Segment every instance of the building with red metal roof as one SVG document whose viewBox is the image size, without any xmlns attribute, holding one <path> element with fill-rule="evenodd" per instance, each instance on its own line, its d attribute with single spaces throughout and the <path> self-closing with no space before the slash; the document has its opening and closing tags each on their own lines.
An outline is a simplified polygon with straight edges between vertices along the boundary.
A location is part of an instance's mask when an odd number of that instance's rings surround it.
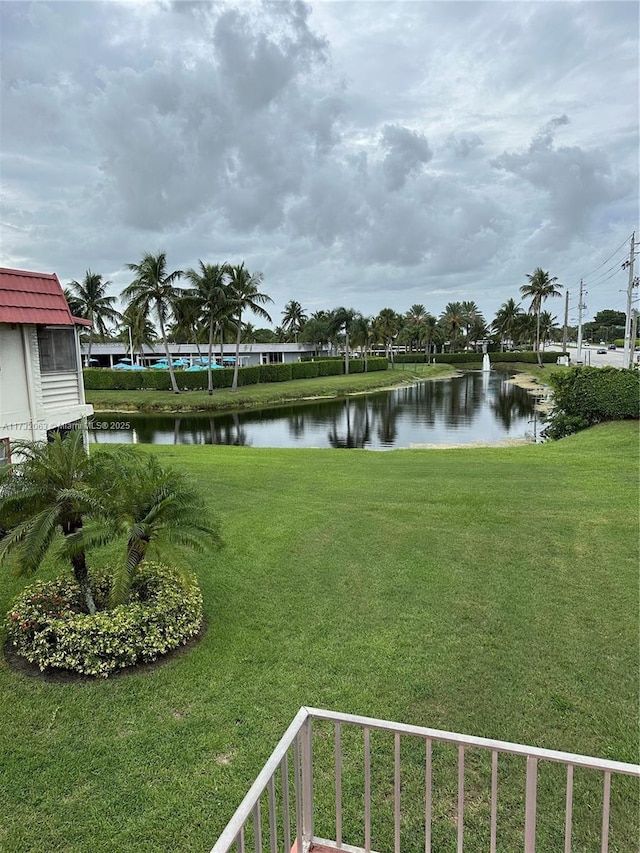
<svg viewBox="0 0 640 853">
<path fill-rule="evenodd" d="M 9 460 L 12 442 L 18 439 L 45 440 L 54 432 L 79 427 L 86 431 L 86 417 L 93 413 L 93 408 L 85 402 L 80 353 L 79 327 L 91 325 L 90 321 L 73 317 L 56 274 L 0 268 L 0 464 Z"/>
</svg>

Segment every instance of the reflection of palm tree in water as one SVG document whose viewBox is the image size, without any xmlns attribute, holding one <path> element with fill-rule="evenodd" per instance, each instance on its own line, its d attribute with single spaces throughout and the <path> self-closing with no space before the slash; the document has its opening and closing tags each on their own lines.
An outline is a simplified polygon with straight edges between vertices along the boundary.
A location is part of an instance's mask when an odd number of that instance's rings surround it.
<svg viewBox="0 0 640 853">
<path fill-rule="evenodd" d="M 305 417 L 303 412 L 299 412 L 297 413 L 293 413 L 288 419 L 288 426 L 290 434 L 295 438 L 299 438 L 304 434 L 305 428 Z"/>
<path fill-rule="evenodd" d="M 235 441 L 231 442 L 234 446 L 248 446 L 251 444 L 248 440 L 246 431 L 241 424 L 238 413 L 234 412 L 232 415 L 233 422 L 235 430 Z"/>
<path fill-rule="evenodd" d="M 505 429 L 509 429 L 515 420 L 527 418 L 535 411 L 535 402 L 532 397 L 523 390 L 514 385 L 503 382 L 498 396 L 495 402 L 491 402 L 491 409 L 497 419 Z"/>
<path fill-rule="evenodd" d="M 331 446 L 336 449 L 355 448 L 363 448 L 370 443 L 370 431 L 368 405 L 366 400 L 353 401 L 346 397 L 344 404 L 344 409 L 346 421 L 346 434 L 340 435 L 336 416 L 332 415 L 332 425 L 328 434 L 328 440 Z"/>
<path fill-rule="evenodd" d="M 378 434 L 381 442 L 387 445 L 392 445 L 395 441 L 397 433 L 397 419 L 399 408 L 397 404 L 395 395 L 389 394 L 384 402 L 384 404 L 379 413 L 380 419 L 378 429 Z"/>
</svg>

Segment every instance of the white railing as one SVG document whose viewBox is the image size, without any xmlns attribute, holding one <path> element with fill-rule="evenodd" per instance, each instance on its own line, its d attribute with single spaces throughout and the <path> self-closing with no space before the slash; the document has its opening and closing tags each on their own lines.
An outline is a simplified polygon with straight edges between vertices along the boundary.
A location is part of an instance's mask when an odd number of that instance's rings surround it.
<svg viewBox="0 0 640 853">
<path fill-rule="evenodd" d="M 526 760 L 524 784 L 524 818 L 520 833 L 521 845 L 501 845 L 501 849 L 523 849 L 525 853 L 535 853 L 538 810 L 538 762 L 549 762 L 566 767 L 564 790 L 563 853 L 570 853 L 572 846 L 574 802 L 574 769 L 583 768 L 602 775 L 601 815 L 597 842 L 602 853 L 609 852 L 612 776 L 640 777 L 640 765 L 606 760 L 359 716 L 303 707 L 297 714 L 210 853 L 226 853 L 235 845 L 239 853 L 251 848 L 257 853 L 289 853 L 295 843 L 295 853 L 307 853 L 315 846 L 353 853 L 372 850 L 372 809 L 377 807 L 372 799 L 371 734 L 375 731 L 393 735 L 393 779 L 384 798 L 392 802 L 392 824 L 387 829 L 389 841 L 386 848 L 398 853 L 412 846 L 426 853 L 435 853 L 433 834 L 434 812 L 439 806 L 434 786 L 434 744 L 448 744 L 457 749 L 457 790 L 449 791 L 449 798 L 455 805 L 455 829 L 457 853 L 465 850 L 465 758 L 468 750 L 479 750 L 490 755 L 491 760 L 488 826 L 488 849 L 493 853 L 498 850 L 498 763 L 500 755 L 519 756 Z M 401 767 L 401 738 L 423 742 L 424 783 L 420 799 L 421 838 L 419 848 L 414 837 L 409 845 L 402 837 L 401 797 L 403 790 Z M 362 802 L 358 834 L 365 842 L 359 846 L 346 843 L 343 837 L 343 786 L 345 779 L 343 734 L 353 728 L 360 730 L 363 736 L 361 763 L 364 780 L 356 802 Z M 320 777 L 326 789 L 329 768 L 319 765 L 319 751 L 325 759 L 329 751 L 333 752 L 331 790 L 331 840 L 314 835 L 314 779 Z M 316 751 L 315 771 L 313 721 L 333 723 L 332 745 L 325 738 Z M 580 806 L 592 815 L 596 798 L 591 784 L 587 789 L 588 802 Z M 638 815 L 637 786 L 635 786 L 636 804 L 626 799 L 626 811 Z M 327 802 L 324 796 L 322 819 L 326 824 Z M 487 845 L 473 843 L 473 849 L 487 849 Z M 407 807 L 416 809 L 415 801 Z"/>
</svg>

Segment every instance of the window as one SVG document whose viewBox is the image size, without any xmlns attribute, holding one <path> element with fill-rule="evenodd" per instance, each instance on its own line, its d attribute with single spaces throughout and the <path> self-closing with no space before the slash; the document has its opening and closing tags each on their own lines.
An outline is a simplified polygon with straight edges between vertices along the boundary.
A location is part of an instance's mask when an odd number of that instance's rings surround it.
<svg viewBox="0 0 640 853">
<path fill-rule="evenodd" d="M 10 463 L 10 440 L 7 436 L 7 438 L 0 438 L 0 466 Z"/>
<path fill-rule="evenodd" d="M 64 329 L 38 328 L 38 338 L 41 373 L 49 373 L 63 371 L 77 371 L 75 329 Z"/>
</svg>

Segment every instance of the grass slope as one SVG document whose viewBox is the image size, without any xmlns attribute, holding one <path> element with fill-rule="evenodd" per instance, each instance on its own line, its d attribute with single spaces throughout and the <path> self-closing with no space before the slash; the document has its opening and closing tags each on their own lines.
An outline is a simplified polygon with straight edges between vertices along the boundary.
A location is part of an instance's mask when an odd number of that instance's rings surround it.
<svg viewBox="0 0 640 853">
<path fill-rule="evenodd" d="M 197 648 L 159 668 L 98 683 L 54 684 L 16 674 L 0 662 L 0 848 L 4 851 L 208 851 L 297 709 L 306 704 L 629 761 L 637 761 L 638 673 L 637 423 L 608 424 L 546 446 L 376 453 L 188 446 L 153 448 L 153 452 L 183 468 L 200 484 L 223 522 L 227 547 L 219 556 L 190 559 L 201 579 L 210 628 Z M 614 787 L 612 851 L 630 851 L 637 843 L 637 793 L 633 786 Z M 439 851 L 455 850 L 455 770 L 443 752 L 442 791 L 434 828 Z M 515 799 L 525 778 L 506 763 L 500 794 L 505 822 L 499 849 L 522 849 Z M 563 789 L 541 779 L 540 802 L 551 804 L 554 821 L 539 820 L 539 851 L 562 850 Z M 598 849 L 598 808 L 575 816 L 575 850 Z M 469 757 L 469 835 L 488 809 L 475 788 L 487 767 Z M 357 772 L 345 783 L 346 827 L 363 794 Z M 0 611 L 23 585 L 2 572 Z M 330 811 L 326 779 L 318 779 L 320 827 Z M 408 751 L 407 791 L 419 776 L 422 759 Z M 392 834 L 375 826 L 376 849 L 392 849 Z M 389 801 L 387 771 L 380 769 L 380 807 Z"/>
</svg>

